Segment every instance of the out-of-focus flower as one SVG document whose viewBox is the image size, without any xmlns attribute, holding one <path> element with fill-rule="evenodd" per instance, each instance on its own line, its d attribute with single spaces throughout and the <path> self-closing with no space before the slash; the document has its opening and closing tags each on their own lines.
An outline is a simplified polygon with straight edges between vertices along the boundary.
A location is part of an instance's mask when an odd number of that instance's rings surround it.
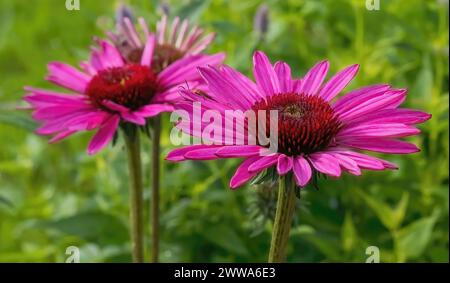
<svg viewBox="0 0 450 283">
<path fill-rule="evenodd" d="M 170 15 L 170 8 L 169 4 L 165 1 L 164 1 L 159 4 L 159 8 L 161 11 L 163 15 L 168 16 Z"/>
<path fill-rule="evenodd" d="M 204 30 L 196 26 L 190 27 L 188 20 L 181 20 L 177 16 L 172 23 L 168 23 L 167 16 L 163 16 L 161 20 L 157 22 L 156 35 L 156 43 L 153 59 L 153 68 L 157 70 L 162 70 L 178 59 L 202 53 L 214 39 L 215 35 L 214 33 L 205 34 Z M 133 24 L 129 19 L 125 18 L 123 21 L 117 24 L 117 32 L 108 34 L 109 37 L 121 51 L 125 56 L 126 60 L 130 62 L 135 62 L 143 51 L 145 43 Z M 141 27 L 147 29 L 143 19 L 139 19 Z"/>
<path fill-rule="evenodd" d="M 268 30 L 269 22 L 269 13 L 268 6 L 265 4 L 261 4 L 258 8 L 255 15 L 254 20 L 254 30 L 255 32 L 261 40 L 263 40 Z"/>
<path fill-rule="evenodd" d="M 201 97 L 188 89 L 181 90 L 186 102 L 177 104 L 175 108 L 185 110 L 193 117 L 194 102 L 201 101 L 202 113 L 210 109 L 217 111 L 224 117 L 227 110 L 253 111 L 257 116 L 259 110 L 266 110 L 262 120 L 266 122 L 266 137 L 270 136 L 271 120 L 268 112 L 275 109 L 278 113 L 277 152 L 268 152 L 269 146 L 263 146 L 259 136 L 254 137 L 257 145 L 248 143 L 241 144 L 225 139 L 231 134 L 251 135 L 249 119 L 236 119 L 235 123 L 222 123 L 221 136 L 212 138 L 213 145 L 195 145 L 173 150 L 166 158 L 172 161 L 195 160 L 207 160 L 225 158 L 245 158 L 230 181 L 231 188 L 237 188 L 268 168 L 275 168 L 279 176 L 292 172 L 298 187 L 304 187 L 319 173 L 338 178 L 344 170 L 355 175 L 360 175 L 362 169 L 377 170 L 394 169 L 398 167 L 387 161 L 361 153 L 357 150 L 394 154 L 406 154 L 420 151 L 415 145 L 398 139 L 404 137 L 416 135 L 420 132 L 414 125 L 427 121 L 432 115 L 416 110 L 398 108 L 406 98 L 407 89 L 396 89 L 386 84 L 368 86 L 351 91 L 346 95 L 335 100 L 338 95 L 354 77 L 359 69 L 358 65 L 349 66 L 336 74 L 323 84 L 329 68 L 329 61 L 318 62 L 302 79 L 292 79 L 290 66 L 280 61 L 273 66 L 263 52 L 258 51 L 253 55 L 255 83 L 242 74 L 227 66 L 221 68 L 209 67 L 200 67 L 199 71 L 208 84 L 208 97 Z M 186 133 L 196 136 L 201 135 L 209 124 L 197 123 L 198 119 L 192 118 L 188 121 L 176 125 Z"/>
<path fill-rule="evenodd" d="M 122 2 L 122 3 L 119 4 L 119 7 L 116 11 L 116 23 L 117 23 L 124 22 L 122 21 L 126 18 L 129 18 L 132 22 L 134 19 L 134 15 L 132 10 L 129 6 Z"/>
</svg>

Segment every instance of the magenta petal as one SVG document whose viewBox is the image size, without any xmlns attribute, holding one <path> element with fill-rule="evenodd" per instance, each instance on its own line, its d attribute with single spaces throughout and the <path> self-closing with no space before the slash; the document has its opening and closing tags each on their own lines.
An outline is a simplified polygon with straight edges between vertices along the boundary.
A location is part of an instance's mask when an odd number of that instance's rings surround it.
<svg viewBox="0 0 450 283">
<path fill-rule="evenodd" d="M 293 165 L 294 178 L 298 186 L 303 187 L 310 181 L 312 174 L 311 166 L 305 158 L 301 156 L 297 156 L 294 160 Z"/>
<path fill-rule="evenodd" d="M 338 140 L 345 139 L 349 139 L 355 137 L 403 137 L 420 134 L 420 130 L 412 126 L 402 124 L 398 123 L 388 123 L 384 124 L 372 123 L 366 123 L 364 124 L 354 125 L 343 129 L 338 133 L 337 138 Z"/>
<path fill-rule="evenodd" d="M 151 67 L 153 55 L 154 54 L 155 42 L 155 37 L 152 33 L 148 38 L 141 58 L 141 65 Z"/>
<path fill-rule="evenodd" d="M 42 135 L 47 135 L 66 130 L 75 130 L 79 131 L 88 129 L 88 128 L 92 121 L 98 121 L 99 119 L 102 124 L 105 117 L 105 112 L 88 110 L 81 111 L 75 111 L 70 114 L 63 115 L 59 117 L 55 117 L 45 122 L 45 125 L 37 129 L 35 133 Z"/>
<path fill-rule="evenodd" d="M 82 61 L 79 65 L 80 67 L 83 71 L 91 76 L 95 76 L 97 74 L 97 70 L 88 62 L 86 61 Z"/>
<path fill-rule="evenodd" d="M 51 139 L 50 139 L 49 143 L 55 143 L 64 139 L 73 134 L 77 132 L 78 131 L 72 130 L 69 130 L 61 132 L 56 135 Z"/>
<path fill-rule="evenodd" d="M 217 148 L 217 146 L 201 145 L 191 145 L 193 146 L 188 146 L 180 148 L 173 150 L 167 155 L 166 160 L 176 162 L 186 160 L 186 158 L 184 156 L 187 152 L 199 149 Z"/>
<path fill-rule="evenodd" d="M 339 72 L 328 81 L 324 86 L 319 93 L 319 97 L 320 96 L 327 101 L 331 101 L 334 97 L 340 93 L 356 75 L 359 69 L 359 65 L 352 65 Z"/>
<path fill-rule="evenodd" d="M 92 50 L 90 60 L 89 62 L 92 67 L 98 71 L 100 71 L 109 68 L 116 67 L 120 67 L 124 65 L 124 62 L 120 53 L 117 48 L 108 42 L 103 40 L 99 40 L 98 42 L 102 50 Z"/>
<path fill-rule="evenodd" d="M 173 104 L 179 101 L 180 101 L 181 97 L 179 93 L 180 90 L 178 85 L 161 93 L 157 93 L 152 100 L 153 105 L 154 104 L 158 104 L 169 103 Z M 195 88 L 195 87 L 196 86 L 192 87 Z"/>
<path fill-rule="evenodd" d="M 313 68 L 311 68 L 302 80 L 302 87 L 300 92 L 303 93 L 312 95 L 316 94 L 323 82 L 327 74 L 329 67 L 329 62 L 326 60 L 324 60 L 315 65 Z"/>
<path fill-rule="evenodd" d="M 253 57 L 254 71 L 253 69 L 255 79 L 260 90 L 267 96 L 272 96 L 272 95 L 280 92 L 280 89 L 277 75 L 274 70 L 268 58 L 264 53 L 260 51 L 256 51 Z"/>
<path fill-rule="evenodd" d="M 279 61 L 275 64 L 274 68 L 278 78 L 280 88 L 280 92 L 285 93 L 291 92 L 292 90 L 292 81 L 291 70 L 289 66 L 289 65 L 284 62 Z"/>
<path fill-rule="evenodd" d="M 187 53 L 194 54 L 192 55 L 198 54 L 208 47 L 208 46 L 214 39 L 216 35 L 213 33 L 207 35 L 198 41 L 196 44 L 186 51 Z"/>
<path fill-rule="evenodd" d="M 228 76 L 220 72 L 216 69 L 212 67 L 199 67 L 198 70 L 201 75 L 208 84 L 208 87 L 211 93 L 216 97 L 224 102 L 228 102 L 239 109 L 244 110 L 249 109 L 252 105 L 252 99 L 248 98 L 246 93 L 241 91 L 239 87 L 235 85 L 233 78 L 228 78 Z"/>
<path fill-rule="evenodd" d="M 296 93 L 301 93 L 302 89 L 302 83 L 303 83 L 301 79 L 296 79 L 292 80 L 292 87 L 290 91 Z"/>
<path fill-rule="evenodd" d="M 124 60 L 123 62 L 122 56 L 119 50 L 113 45 L 106 41 L 100 39 L 99 43 L 101 47 L 102 48 L 101 53 L 99 53 L 103 68 L 118 67 L 120 67 L 124 65 Z"/>
<path fill-rule="evenodd" d="M 401 154 L 405 154 L 414 153 L 421 150 L 415 145 L 407 142 L 397 140 L 393 140 L 378 138 L 351 138 L 353 139 L 343 140 L 339 141 L 339 144 L 346 146 L 364 150 L 366 150 L 383 153 Z"/>
<path fill-rule="evenodd" d="M 41 107 L 35 110 L 32 115 L 33 119 L 40 121 L 50 120 L 57 119 L 63 116 L 69 116 L 77 112 L 81 114 L 82 113 L 90 112 L 91 110 L 94 111 L 90 105 L 85 105 L 76 104 L 72 105 L 58 105 L 46 107 Z"/>
<path fill-rule="evenodd" d="M 274 155 L 259 157 L 260 158 L 256 161 L 251 165 L 250 165 L 248 169 L 250 173 L 259 172 L 265 169 L 270 167 L 278 162 L 278 154 L 274 154 Z"/>
<path fill-rule="evenodd" d="M 252 178 L 258 173 L 256 172 L 249 172 L 248 168 L 251 165 L 257 160 L 260 158 L 258 157 L 252 157 L 245 159 L 242 163 L 237 169 L 233 177 L 231 178 L 230 183 L 230 188 L 235 189 L 248 181 Z"/>
<path fill-rule="evenodd" d="M 216 154 L 216 153 L 218 149 L 217 147 L 207 147 L 209 148 L 204 148 L 196 149 L 189 151 L 184 154 L 185 159 L 196 160 L 212 160 L 220 158 Z"/>
<path fill-rule="evenodd" d="M 397 170 L 398 168 L 398 166 L 394 163 L 381 159 L 377 159 L 380 160 L 382 162 L 383 166 L 387 169 Z"/>
<path fill-rule="evenodd" d="M 218 150 L 217 149 L 216 155 L 223 158 L 238 157 L 248 157 L 252 156 L 259 155 L 262 148 L 262 147 L 258 146 L 244 145 L 239 145 L 235 146 L 224 146 Z"/>
<path fill-rule="evenodd" d="M 124 106 L 113 102 L 108 100 L 106 100 L 102 102 L 104 106 L 111 110 L 118 112 L 122 118 L 126 121 L 139 125 L 145 125 L 146 122 L 144 118 L 137 112 L 131 112 L 131 110 Z"/>
<path fill-rule="evenodd" d="M 156 33 L 158 36 L 157 41 L 158 39 L 158 43 L 163 44 L 164 42 L 165 35 L 167 24 L 167 16 L 164 14 L 161 19 L 161 20 L 156 23 Z"/>
<path fill-rule="evenodd" d="M 125 17 L 121 23 L 119 21 L 119 25 L 123 26 L 122 27 L 123 32 L 126 33 L 129 40 L 130 41 L 129 44 L 131 44 L 137 47 L 141 47 L 142 45 L 142 41 L 141 43 L 140 37 L 135 27 L 135 25 L 129 17 Z"/>
<path fill-rule="evenodd" d="M 406 109 L 402 108 L 400 109 L 387 109 L 381 110 L 371 114 L 356 118 L 350 121 L 351 125 L 367 122 L 374 123 L 401 123 L 407 125 L 411 125 L 423 123 L 431 118 L 431 114 L 411 109 Z"/>
<path fill-rule="evenodd" d="M 358 167 L 363 168 L 361 169 L 380 170 L 384 170 L 385 168 L 382 162 L 379 160 L 370 156 L 369 156 L 362 154 L 356 155 L 358 154 L 352 153 L 354 154 L 348 154 L 347 152 L 346 156 L 348 156 L 357 163 Z"/>
<path fill-rule="evenodd" d="M 314 153 L 309 158 L 314 168 L 320 172 L 330 176 L 339 177 L 341 173 L 340 165 L 339 164 L 338 160 L 329 154 L 323 153 Z"/>
<path fill-rule="evenodd" d="M 244 75 L 236 70 L 226 65 L 222 65 L 222 72 L 229 77 L 242 92 L 246 93 L 246 97 L 251 98 L 250 101 L 255 102 L 260 100 L 264 98 L 266 96 L 262 94 L 261 94 L 256 84 Z"/>
<path fill-rule="evenodd" d="M 85 95 L 73 95 L 62 93 L 41 89 L 34 88 L 30 87 L 23 88 L 31 94 L 27 94 L 24 98 L 25 101 L 37 108 L 51 106 L 63 105 L 71 106 L 75 104 L 84 105 L 88 104 L 87 100 Z"/>
<path fill-rule="evenodd" d="M 84 130 L 89 130 L 87 131 L 93 130 L 101 126 L 105 120 L 109 118 L 110 114 L 106 112 L 100 111 L 90 112 L 92 113 L 82 116 L 81 116 L 77 119 L 72 120 L 67 126 L 68 131 L 69 130 L 75 130 L 79 131 Z"/>
<path fill-rule="evenodd" d="M 341 120 L 347 122 L 359 117 L 370 114 L 383 109 L 391 109 L 395 108 L 405 99 L 406 95 L 406 90 L 389 90 L 383 94 L 370 98 L 366 98 L 362 100 L 360 104 L 355 104 L 354 107 L 348 108 L 344 110 L 337 110 L 335 109 Z"/>
<path fill-rule="evenodd" d="M 384 160 L 367 155 L 357 152 L 349 150 L 341 149 L 332 149 L 332 154 L 336 153 L 340 155 L 341 156 L 345 156 L 350 158 L 357 163 L 358 167 L 362 169 L 379 170 L 384 170 L 385 168 L 392 169 L 397 169 L 397 166 L 394 164 Z"/>
<path fill-rule="evenodd" d="M 338 113 L 343 113 L 354 108 L 355 107 L 368 100 L 377 97 L 382 96 L 390 87 L 389 85 L 382 84 L 378 85 L 374 85 L 368 86 L 354 90 L 339 98 L 331 107 Z"/>
<path fill-rule="evenodd" d="M 107 119 L 94 136 L 91 140 L 88 146 L 88 151 L 87 151 L 89 155 L 92 155 L 96 153 L 105 147 L 110 141 L 113 137 L 116 131 L 120 121 L 120 117 L 117 115 L 113 115 L 108 119 Z"/>
<path fill-rule="evenodd" d="M 406 89 L 391 89 L 385 94 L 395 96 L 398 98 L 394 100 L 393 100 L 388 104 L 384 105 L 383 109 L 393 109 L 397 108 L 405 101 L 407 94 L 408 90 Z"/>
<path fill-rule="evenodd" d="M 104 100 L 101 104 L 109 109 L 117 112 L 120 113 L 120 114 L 129 112 L 129 109 L 126 107 L 122 105 L 121 105 L 109 100 Z"/>
<path fill-rule="evenodd" d="M 280 154 L 278 158 L 277 169 L 277 171 L 279 175 L 284 175 L 286 174 L 292 169 L 293 165 L 293 158 L 289 156 L 283 155 L 285 154 Z"/>
<path fill-rule="evenodd" d="M 54 62 L 49 64 L 48 65 L 49 74 L 46 79 L 58 85 L 63 87 L 74 91 L 78 93 L 84 93 L 87 85 L 91 78 L 89 75 L 85 74 L 73 67 L 63 63 L 58 62 Z"/>
<path fill-rule="evenodd" d="M 361 175 L 361 171 L 359 167 L 358 168 L 358 163 L 351 158 L 345 155 L 337 153 L 330 152 L 326 152 L 331 155 L 338 160 L 339 164 L 347 171 L 352 174 L 357 176 Z"/>
<path fill-rule="evenodd" d="M 167 104 L 149 104 L 151 105 L 144 106 L 136 111 L 135 110 L 135 114 L 145 118 L 157 116 L 159 114 L 163 112 L 170 112 L 174 110 L 174 106 Z"/>
<path fill-rule="evenodd" d="M 101 56 L 98 50 L 93 50 L 91 53 L 89 61 L 89 65 L 92 66 L 90 67 L 96 70 L 96 72 L 100 71 L 107 68 L 103 66 L 103 61 L 101 58 Z"/>
<path fill-rule="evenodd" d="M 136 124 L 142 126 L 146 124 L 146 119 L 141 116 L 140 116 L 134 112 L 126 112 L 128 113 L 123 113 L 121 116 L 125 121 Z"/>
<path fill-rule="evenodd" d="M 192 80 L 197 80 L 201 78 L 196 68 L 200 66 L 204 66 L 208 65 L 215 66 L 221 64 L 225 58 L 225 54 L 220 53 L 213 55 L 199 55 L 189 56 L 178 60 L 170 65 L 159 74 L 158 78 L 161 85 L 166 89 L 186 82 Z"/>
</svg>

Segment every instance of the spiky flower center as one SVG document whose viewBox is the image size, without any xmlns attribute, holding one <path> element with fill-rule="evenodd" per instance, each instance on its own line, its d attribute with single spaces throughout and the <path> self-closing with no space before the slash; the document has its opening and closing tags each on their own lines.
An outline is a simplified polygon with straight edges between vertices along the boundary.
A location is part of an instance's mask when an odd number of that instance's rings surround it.
<svg viewBox="0 0 450 283">
<path fill-rule="evenodd" d="M 154 72 L 146 66 L 134 64 L 130 64 L 122 67 L 116 67 L 110 68 L 100 71 L 92 78 L 87 87 L 86 92 L 93 104 L 98 107 L 104 109 L 103 101 L 109 100 L 133 110 L 135 110 L 149 103 L 158 89 L 157 78 Z"/>
<path fill-rule="evenodd" d="M 152 61 L 152 68 L 157 72 L 159 72 L 163 70 L 172 63 L 181 58 L 184 56 L 184 53 L 177 48 L 171 45 L 167 44 L 158 44 L 156 46 Z"/>
<path fill-rule="evenodd" d="M 174 46 L 167 44 L 156 44 L 152 60 L 152 69 L 155 73 L 159 73 L 172 63 L 181 58 L 186 54 Z M 126 61 L 132 64 L 139 64 L 141 60 L 143 49 L 141 48 L 128 48 L 127 45 L 124 45 L 122 52 L 125 56 Z"/>
<path fill-rule="evenodd" d="M 266 136 L 269 137 L 270 133 L 270 110 L 278 110 L 278 152 L 291 156 L 313 153 L 324 149 L 332 143 L 334 138 L 341 128 L 341 124 L 335 112 L 325 100 L 318 96 L 293 93 L 282 93 L 269 97 L 265 100 L 256 103 L 252 108 L 257 114 L 259 110 L 266 110 Z"/>
</svg>

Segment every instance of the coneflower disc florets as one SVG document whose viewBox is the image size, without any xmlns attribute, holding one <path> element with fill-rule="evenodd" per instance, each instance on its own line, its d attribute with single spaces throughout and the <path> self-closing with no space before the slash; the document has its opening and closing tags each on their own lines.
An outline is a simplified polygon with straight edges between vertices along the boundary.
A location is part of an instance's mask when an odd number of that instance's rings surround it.
<svg viewBox="0 0 450 283">
<path fill-rule="evenodd" d="M 259 110 L 266 110 L 266 137 L 270 135 L 270 110 L 278 110 L 278 152 L 290 156 L 294 156 L 316 152 L 324 149 L 330 145 L 342 126 L 336 114 L 329 104 L 322 97 L 303 94 L 291 93 L 284 93 L 274 95 L 256 103 L 252 108 L 257 114 Z"/>
<path fill-rule="evenodd" d="M 155 49 L 155 52 L 153 57 L 152 64 L 153 69 L 157 72 L 161 71 L 171 64 L 184 56 L 185 54 L 180 50 L 171 45 L 167 44 L 158 44 Z"/>
<path fill-rule="evenodd" d="M 169 65 L 185 56 L 185 53 L 178 49 L 168 44 L 156 44 L 155 49 L 152 60 L 152 68 L 155 73 L 159 73 L 160 72 L 169 66 Z M 143 48 L 129 48 L 126 42 L 122 44 L 123 52 L 125 55 L 125 60 L 131 64 L 138 64 L 142 56 Z"/>
<path fill-rule="evenodd" d="M 149 103 L 158 89 L 157 78 L 154 72 L 149 67 L 135 64 L 130 64 L 122 67 L 115 67 L 106 69 L 98 72 L 87 85 L 86 92 L 93 104 L 100 108 L 104 108 L 103 104 L 105 100 L 108 100 L 126 107 L 132 110 L 135 110 Z"/>
</svg>

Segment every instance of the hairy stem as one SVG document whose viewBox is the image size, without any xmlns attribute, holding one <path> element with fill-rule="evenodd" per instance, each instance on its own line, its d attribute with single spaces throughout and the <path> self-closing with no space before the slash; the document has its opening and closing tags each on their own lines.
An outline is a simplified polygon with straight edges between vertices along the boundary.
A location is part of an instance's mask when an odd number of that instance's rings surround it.
<svg viewBox="0 0 450 283">
<path fill-rule="evenodd" d="M 140 263 L 144 262 L 143 227 L 143 196 L 142 173 L 142 169 L 140 151 L 139 131 L 135 130 L 124 134 L 128 156 L 129 175 L 130 183 L 130 214 L 131 230 L 132 254 L 133 262 Z"/>
<path fill-rule="evenodd" d="M 151 262 L 156 263 L 159 261 L 159 208 L 160 190 L 159 186 L 160 178 L 160 143 L 161 125 L 160 116 L 154 118 L 152 148 L 152 201 L 151 205 L 152 225 L 152 247 Z"/>
<path fill-rule="evenodd" d="M 294 181 L 287 179 L 292 177 L 279 176 L 279 181 L 278 198 L 276 212 L 272 234 L 272 238 L 271 243 L 268 261 L 270 263 L 282 263 L 285 259 L 285 252 L 288 241 L 296 204 L 296 198 L 295 194 Z"/>
</svg>

